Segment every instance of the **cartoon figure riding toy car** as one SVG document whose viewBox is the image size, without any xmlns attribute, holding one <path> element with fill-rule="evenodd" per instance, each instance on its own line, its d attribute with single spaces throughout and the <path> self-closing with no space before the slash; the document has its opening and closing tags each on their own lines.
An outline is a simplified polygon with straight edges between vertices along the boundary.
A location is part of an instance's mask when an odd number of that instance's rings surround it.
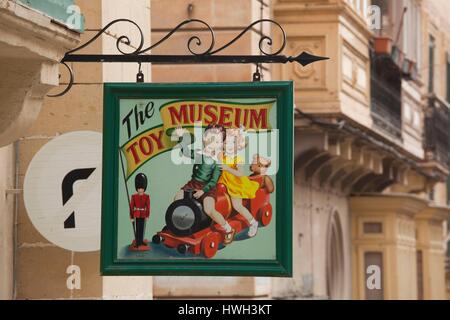
<svg viewBox="0 0 450 320">
<path fill-rule="evenodd" d="M 252 175 L 247 177 L 243 172 L 242 167 L 243 161 L 237 153 L 246 148 L 245 130 L 241 128 L 226 129 L 221 125 L 211 124 L 206 127 L 202 137 L 203 150 L 190 150 L 188 156 L 196 161 L 192 171 L 191 179 L 177 193 L 174 201 L 168 208 L 165 215 L 166 227 L 155 235 L 152 240 L 156 245 L 162 243 L 168 247 L 175 248 L 182 254 L 189 252 L 197 255 L 202 254 L 207 258 L 212 258 L 216 253 L 220 244 L 227 245 L 233 241 L 235 235 L 248 227 L 248 234 L 250 238 L 255 236 L 259 225 L 268 226 L 272 217 L 272 207 L 270 203 L 270 195 L 274 190 L 272 180 L 266 174 L 267 169 L 270 165 L 270 161 L 256 154 L 250 167 Z M 190 134 L 184 129 L 180 127 L 175 130 L 175 134 L 181 143 L 183 135 Z M 181 152 L 186 152 L 181 144 Z"/>
<path fill-rule="evenodd" d="M 184 192 L 184 198 L 173 202 L 168 208 L 165 215 L 166 225 L 162 230 L 153 236 L 152 242 L 156 244 L 163 244 L 170 248 L 175 248 L 179 253 L 184 254 L 188 252 L 197 255 L 202 254 L 205 258 L 210 258 L 214 257 L 220 245 L 224 243 L 225 233 L 221 230 L 221 226 L 213 222 L 209 216 L 204 213 L 201 203 L 193 197 L 193 190 L 189 190 Z M 226 191 L 226 187 L 222 184 L 218 184 L 216 194 L 216 209 L 227 221 L 237 233 L 248 227 L 248 224 L 245 218 L 232 209 L 230 198 Z M 270 203 L 270 194 L 266 186 L 259 188 L 256 193 L 256 197 L 245 202 L 244 204 L 261 226 L 268 226 L 272 218 L 272 206 Z M 261 176 L 252 176 L 249 178 L 255 181 L 262 180 Z"/>
</svg>

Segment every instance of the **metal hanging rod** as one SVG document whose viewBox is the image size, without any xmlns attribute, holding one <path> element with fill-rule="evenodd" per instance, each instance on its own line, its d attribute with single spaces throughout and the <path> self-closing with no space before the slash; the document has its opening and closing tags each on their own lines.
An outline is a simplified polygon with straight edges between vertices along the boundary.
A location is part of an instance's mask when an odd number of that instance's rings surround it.
<svg viewBox="0 0 450 320">
<path fill-rule="evenodd" d="M 120 63 L 133 62 L 140 63 L 160 63 L 181 64 L 224 63 L 240 64 L 259 63 L 278 63 L 297 62 L 304 66 L 316 61 L 329 59 L 324 57 L 318 57 L 304 52 L 296 57 L 280 55 L 273 56 L 271 55 L 216 55 L 217 56 L 211 55 L 112 55 L 108 54 L 104 55 L 69 55 L 65 56 L 62 62 L 95 62 Z"/>
<path fill-rule="evenodd" d="M 280 55 L 286 45 L 286 35 L 284 30 L 280 24 L 270 19 L 261 19 L 253 22 L 239 33 L 236 37 L 222 46 L 216 48 L 214 31 L 210 25 L 203 21 L 198 19 L 191 19 L 183 21 L 174 28 L 158 41 L 149 47 L 144 48 L 144 36 L 141 28 L 134 21 L 127 19 L 117 19 L 109 23 L 88 41 L 82 45 L 67 52 L 61 62 L 67 69 L 70 75 L 67 87 L 60 93 L 48 96 L 53 97 L 58 97 L 67 93 L 71 88 L 74 82 L 73 72 L 68 64 L 69 62 L 114 63 L 153 63 L 176 64 L 213 64 L 217 63 L 234 64 L 289 63 L 296 62 L 304 66 L 317 61 L 329 59 L 326 57 L 322 57 L 303 52 L 296 56 L 290 56 Z M 276 26 L 280 30 L 281 36 L 281 43 L 279 47 L 271 52 L 265 51 L 264 46 L 272 47 L 273 43 L 273 38 L 261 34 L 258 45 L 260 51 L 259 55 L 216 55 L 220 52 L 229 47 L 233 44 L 256 25 L 263 23 L 269 23 Z M 130 52 L 122 51 L 122 45 L 132 46 L 130 39 L 127 35 L 119 36 L 116 41 L 116 48 L 120 54 L 77 54 L 75 53 L 88 46 L 108 30 L 113 25 L 120 23 L 130 23 L 138 30 L 140 38 L 138 44 L 134 46 L 135 50 Z M 187 41 L 186 46 L 191 55 L 158 55 L 146 54 L 151 50 L 157 47 L 168 39 L 181 28 L 186 25 L 195 23 L 203 26 L 203 30 L 209 38 L 209 46 L 203 50 L 198 51 L 202 45 L 202 41 L 199 35 L 193 35 Z"/>
</svg>

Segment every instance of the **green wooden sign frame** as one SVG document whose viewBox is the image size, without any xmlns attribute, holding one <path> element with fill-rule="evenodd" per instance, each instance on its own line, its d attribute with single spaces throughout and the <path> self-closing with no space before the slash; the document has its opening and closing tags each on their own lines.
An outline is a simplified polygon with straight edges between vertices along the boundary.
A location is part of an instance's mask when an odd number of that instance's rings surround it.
<svg viewBox="0 0 450 320">
<path fill-rule="evenodd" d="M 228 276 L 277 276 L 288 277 L 292 276 L 292 251 L 293 169 L 293 83 L 289 81 L 274 82 L 228 83 L 196 83 L 174 84 L 139 83 L 104 83 L 103 148 L 102 226 L 101 239 L 101 275 L 205 275 Z M 276 259 L 270 260 L 176 259 L 165 259 L 152 261 L 139 259 L 117 259 L 118 235 L 118 175 L 120 163 L 117 153 L 119 146 L 119 109 L 120 99 L 235 99 L 237 98 L 268 98 L 277 101 L 277 128 L 279 132 L 279 153 L 280 165 L 277 173 L 275 218 L 276 222 Z"/>
</svg>

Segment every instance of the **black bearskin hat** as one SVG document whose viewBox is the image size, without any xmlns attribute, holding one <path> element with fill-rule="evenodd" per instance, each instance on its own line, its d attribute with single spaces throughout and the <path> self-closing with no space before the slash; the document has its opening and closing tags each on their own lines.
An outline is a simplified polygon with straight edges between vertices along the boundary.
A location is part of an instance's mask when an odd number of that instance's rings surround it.
<svg viewBox="0 0 450 320">
<path fill-rule="evenodd" d="M 135 180 L 135 185 L 136 191 L 141 188 L 143 188 L 145 191 L 147 187 L 147 178 L 145 174 L 141 173 L 140 173 L 136 175 Z"/>
</svg>

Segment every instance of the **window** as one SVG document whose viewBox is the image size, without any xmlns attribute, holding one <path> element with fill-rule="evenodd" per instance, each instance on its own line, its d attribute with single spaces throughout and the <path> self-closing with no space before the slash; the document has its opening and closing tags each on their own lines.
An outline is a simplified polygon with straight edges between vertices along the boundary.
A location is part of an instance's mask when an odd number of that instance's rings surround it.
<svg viewBox="0 0 450 320">
<path fill-rule="evenodd" d="M 417 276 L 417 281 L 418 297 L 417 295 L 418 300 L 423 300 L 424 298 L 423 273 L 423 258 L 422 251 L 417 249 L 416 254 Z"/>
<path fill-rule="evenodd" d="M 368 1 L 369 0 L 346 0 L 346 1 L 356 12 L 364 17 L 365 17 L 367 13 Z"/>
<path fill-rule="evenodd" d="M 435 46 L 436 48 L 435 38 L 431 35 L 430 34 L 429 41 L 429 83 L 428 90 L 430 93 L 434 92 L 434 73 L 435 55 Z"/>
<path fill-rule="evenodd" d="M 428 196 L 429 201 L 434 201 L 435 199 L 435 189 L 433 188 L 431 189 L 430 190 Z"/>
<path fill-rule="evenodd" d="M 383 232 L 382 229 L 382 223 L 376 222 L 365 222 L 363 226 L 364 232 L 366 234 L 380 234 Z"/>
<path fill-rule="evenodd" d="M 378 6 L 380 8 L 381 12 L 381 22 L 380 20 L 381 29 L 377 31 L 379 36 L 383 35 L 382 32 L 383 29 L 389 28 L 389 7 L 390 5 L 387 0 L 372 0 L 371 4 L 374 6 Z"/>
<path fill-rule="evenodd" d="M 421 49 L 421 11 L 419 6 L 416 1 L 412 0 L 408 1 L 404 1 L 404 6 L 407 10 L 404 16 L 404 23 L 402 31 L 403 35 L 403 44 L 402 48 L 407 58 L 417 63 L 418 68 L 420 71 Z"/>
</svg>

